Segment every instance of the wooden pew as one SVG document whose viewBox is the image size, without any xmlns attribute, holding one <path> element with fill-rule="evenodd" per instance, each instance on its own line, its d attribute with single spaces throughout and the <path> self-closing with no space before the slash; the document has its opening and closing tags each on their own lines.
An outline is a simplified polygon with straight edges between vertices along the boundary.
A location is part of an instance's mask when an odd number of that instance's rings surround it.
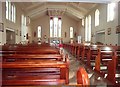
<svg viewBox="0 0 120 87">
<path fill-rule="evenodd" d="M 107 79 L 114 84 L 114 82 L 116 86 L 120 86 L 120 46 L 104 45 L 97 45 L 97 47 L 93 48 L 95 47 L 91 45 L 87 47 L 89 48 L 88 50 L 86 45 L 86 49 L 84 45 L 84 48 L 82 52 L 79 51 L 82 50 L 83 49 L 80 49 L 80 46 L 78 51 L 77 54 L 79 59 L 80 55 L 81 52 L 82 56 L 82 60 L 84 61 L 86 57 L 86 52 L 87 54 L 87 65 L 91 66 L 91 61 L 95 62 L 95 71 L 96 71 L 104 77 L 106 78 L 107 75 Z M 116 59 L 116 68 L 115 68 L 114 64 L 115 65 L 114 63 L 111 63 L 114 61 L 113 59 L 114 52 L 116 52 L 116 56 L 118 57 L 114 58 L 115 59 Z M 115 77 L 116 76 L 118 77 Z"/>
<path fill-rule="evenodd" d="M 98 54 L 98 49 L 100 49 L 100 48 L 105 46 L 103 45 L 90 45 L 88 50 L 87 57 L 87 65 L 91 67 L 91 68 L 95 67 L 95 59 Z"/>
<path fill-rule="evenodd" d="M 17 62 L 19 61 L 13 62 L 4 62 L 2 63 L 2 67 L 1 67 L 4 73 L 3 74 L 3 82 L 2 80 L 3 85 L 55 85 L 68 84 L 69 82 L 69 76 L 68 78 L 69 72 L 69 63 L 68 59 L 65 59 L 65 62 L 61 61 L 53 60 L 36 60 L 32 61 L 34 60 L 30 61 L 32 60 L 26 60 L 22 62 Z"/>
<path fill-rule="evenodd" d="M 98 54 L 95 60 L 95 70 L 100 73 L 100 74 L 104 76 L 106 73 L 107 75 L 107 69 L 108 63 L 111 59 L 112 61 L 112 58 L 114 50 L 113 48 L 109 46 L 110 47 L 106 46 L 103 46 L 98 49 Z"/>
<path fill-rule="evenodd" d="M 95 59 L 98 54 L 98 46 L 96 45 L 93 45 L 89 46 L 89 47 L 87 55 L 87 65 L 90 67 L 94 67 L 94 65 L 93 65 L 95 61 Z"/>
<path fill-rule="evenodd" d="M 100 49 L 100 53 L 101 57 L 100 55 L 101 59 L 101 64 L 103 67 L 108 65 L 108 63 L 111 59 L 112 61 L 112 57 L 115 50 L 114 51 L 113 47 L 109 46 L 104 46 L 106 47 L 101 47 Z M 106 70 L 107 69 L 100 69 L 104 72 L 107 73 Z"/>
<path fill-rule="evenodd" d="M 78 71 L 77 72 L 77 83 L 78 85 L 81 84 L 86 87 L 90 86 L 90 81 L 88 75 L 86 71 L 83 67 L 79 67 Z M 80 85 L 80 87 L 81 87 L 81 86 Z"/>
<path fill-rule="evenodd" d="M 109 62 L 108 67 L 108 74 L 106 78 L 116 86 L 120 86 L 120 60 L 119 62 L 120 54 L 120 46 L 113 46 L 113 47 L 115 50 L 113 57 L 112 55 L 112 60 Z"/>
<path fill-rule="evenodd" d="M 87 54 L 89 49 L 89 45 L 83 45 L 81 55 L 82 53 L 82 57 L 81 60 L 85 63 L 87 63 Z"/>
<path fill-rule="evenodd" d="M 3 50 L 2 48 L 1 53 L 3 54 L 1 57 L 2 60 L 3 57 L 3 61 L 1 60 L 0 62 L 2 65 L 0 67 L 2 70 L 3 74 L 2 76 L 3 78 L 1 82 L 2 82 L 3 86 L 11 86 L 22 85 L 20 86 L 29 85 L 57 85 L 68 84 L 69 82 L 69 60 L 67 54 L 64 61 L 63 60 L 63 56 L 64 55 L 60 54 L 59 50 L 49 46 L 45 47 L 37 46 L 31 46 L 29 47 L 28 45 L 20 47 L 12 46 L 9 45 L 8 47 L 6 46 Z M 12 55 L 9 55 L 11 51 L 16 53 L 12 53 Z M 4 54 L 4 50 L 5 52 L 7 54 Z M 12 60 L 10 59 L 16 59 L 14 60 L 10 61 Z"/>
<path fill-rule="evenodd" d="M 48 45 L 42 44 L 40 45 L 33 45 L 35 46 L 27 45 L 19 45 L 21 46 L 17 45 L 7 45 L 3 46 L 5 45 L 2 46 L 2 50 L 20 50 L 24 49 L 24 50 L 31 49 L 31 50 L 35 49 L 46 48 L 50 48 L 55 49 L 55 47 Z M 28 49 L 26 49 L 26 48 L 27 48 Z"/>
<path fill-rule="evenodd" d="M 108 69 L 108 74 L 106 78 L 111 82 L 114 84 L 116 83 L 116 77 L 115 79 L 116 69 L 116 57 L 117 59 L 115 51 L 112 57 L 112 59 L 113 60 L 109 61 L 107 69 Z"/>
<path fill-rule="evenodd" d="M 113 46 L 114 50 L 115 48 L 117 59 L 116 64 L 118 65 L 116 65 L 118 70 L 120 70 L 120 46 Z"/>
<path fill-rule="evenodd" d="M 17 48 L 11 47 L 13 48 L 7 48 L 0 50 L 0 54 L 59 54 L 60 53 L 58 49 L 50 47 L 46 47 L 34 48 L 29 47 L 21 48 Z M 44 50 L 44 51 L 43 52 L 43 50 Z"/>
<path fill-rule="evenodd" d="M 79 44 L 77 48 L 77 56 L 76 56 L 78 60 L 81 59 L 82 55 L 83 48 L 83 44 Z"/>
<path fill-rule="evenodd" d="M 31 54 L 26 54 L 28 55 L 24 54 L 15 54 L 13 55 L 2 55 L 3 59 L 3 62 L 8 61 L 23 61 L 27 59 L 31 60 L 35 60 L 36 58 L 36 60 L 45 59 L 45 60 L 49 59 L 54 60 L 58 60 L 62 61 L 63 59 L 63 55 L 57 54 L 52 55 L 54 54 L 41 54 L 37 55 L 33 54 L 35 55 Z"/>
</svg>

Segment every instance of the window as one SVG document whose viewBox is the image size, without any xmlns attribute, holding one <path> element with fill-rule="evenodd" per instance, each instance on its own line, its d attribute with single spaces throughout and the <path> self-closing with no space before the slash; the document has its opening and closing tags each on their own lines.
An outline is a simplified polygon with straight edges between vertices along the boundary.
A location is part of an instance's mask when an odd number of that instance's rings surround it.
<svg viewBox="0 0 120 87">
<path fill-rule="evenodd" d="M 88 18 L 88 41 L 91 41 L 91 15 L 89 15 Z"/>
<path fill-rule="evenodd" d="M 58 37 L 61 37 L 61 26 L 62 24 L 61 17 L 58 21 L 58 30 L 59 34 L 58 32 Z"/>
<path fill-rule="evenodd" d="M 15 23 L 16 19 L 16 9 L 15 5 L 8 0 L 6 0 L 6 19 L 7 19 Z"/>
<path fill-rule="evenodd" d="M 41 26 L 38 26 L 38 38 L 41 38 Z"/>
<path fill-rule="evenodd" d="M 21 17 L 21 39 L 22 41 L 26 41 L 27 40 L 26 36 L 28 31 L 27 29 L 26 22 L 26 18 L 23 14 Z"/>
<path fill-rule="evenodd" d="M 82 19 L 82 26 L 84 26 L 84 19 Z"/>
<path fill-rule="evenodd" d="M 10 18 L 9 17 L 9 13 L 8 15 L 9 11 L 9 2 L 6 0 L 6 19 Z"/>
<path fill-rule="evenodd" d="M 11 20 L 11 2 L 9 2 L 9 12 L 8 10 L 9 14 L 9 20 Z"/>
<path fill-rule="evenodd" d="M 11 14 L 12 12 L 11 16 L 12 14 L 11 18 L 12 16 L 12 21 L 14 21 L 14 6 L 12 4 L 12 9 Z"/>
<path fill-rule="evenodd" d="M 13 6 L 13 21 L 15 24 L 16 20 L 16 8 L 14 4 Z"/>
<path fill-rule="evenodd" d="M 70 27 L 70 38 L 73 38 L 73 27 Z"/>
<path fill-rule="evenodd" d="M 95 11 L 95 26 L 98 26 L 99 24 L 99 17 L 100 13 L 98 9 Z"/>
<path fill-rule="evenodd" d="M 53 21 L 54 20 L 50 19 L 50 37 L 53 37 Z"/>
<path fill-rule="evenodd" d="M 110 3 L 109 5 L 108 3 L 107 10 L 107 22 L 112 21 L 114 20 L 114 16 L 115 12 L 114 11 L 115 7 L 115 3 Z"/>
<path fill-rule="evenodd" d="M 62 24 L 61 17 L 50 17 L 50 37 L 61 37 L 61 26 Z"/>
<path fill-rule="evenodd" d="M 54 26 L 54 37 L 57 37 L 58 33 L 57 35 L 58 31 L 57 33 L 58 29 L 57 30 L 58 26 L 57 23 L 58 25 L 58 18 L 56 17 L 55 16 L 53 20 Z"/>
<path fill-rule="evenodd" d="M 87 41 L 87 40 L 88 34 L 87 36 L 88 30 L 88 17 L 86 17 L 85 22 L 85 41 Z"/>
<path fill-rule="evenodd" d="M 85 41 L 91 41 L 91 16 L 90 14 L 87 18 L 86 16 L 85 23 Z"/>
</svg>

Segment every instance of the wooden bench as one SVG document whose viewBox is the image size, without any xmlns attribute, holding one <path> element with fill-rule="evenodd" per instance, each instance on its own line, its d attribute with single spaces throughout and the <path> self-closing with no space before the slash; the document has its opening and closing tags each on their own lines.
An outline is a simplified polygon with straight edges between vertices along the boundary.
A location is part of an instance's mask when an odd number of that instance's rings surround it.
<svg viewBox="0 0 120 87">
<path fill-rule="evenodd" d="M 87 65 L 91 67 L 91 68 L 95 67 L 95 59 L 98 54 L 98 49 L 100 49 L 100 48 L 105 46 L 103 45 L 90 45 L 88 50 L 87 57 Z"/>
<path fill-rule="evenodd" d="M 14 48 L 8 48 L 0 50 L 0 54 L 59 54 L 60 53 L 58 49 L 53 48 L 49 47 L 48 48 L 46 47 L 35 48 L 31 48 L 27 47 L 28 48 L 24 47 L 26 48 L 16 48 L 12 47 Z M 43 52 L 43 50 L 44 50 L 44 51 Z"/>
<path fill-rule="evenodd" d="M 112 58 L 114 50 L 112 47 L 108 46 L 103 46 L 98 49 L 98 54 L 95 60 L 95 70 L 100 73 L 104 76 L 106 74 L 107 74 L 108 71 L 107 70 L 108 63 L 111 59 L 112 61 Z"/>
<path fill-rule="evenodd" d="M 112 60 L 109 62 L 108 67 L 108 72 L 107 79 L 115 85 L 118 86 L 120 86 L 120 60 L 119 62 L 120 54 L 120 46 L 115 46 L 113 47 L 115 50 L 113 57 L 112 55 Z"/>
<path fill-rule="evenodd" d="M 85 63 L 87 63 L 87 54 L 89 49 L 89 45 L 83 45 L 81 54 L 82 54 L 81 60 Z"/>
<path fill-rule="evenodd" d="M 35 60 L 36 58 L 36 60 L 45 59 L 45 60 L 49 59 L 54 60 L 58 60 L 62 61 L 63 59 L 63 55 L 57 54 L 52 55 L 54 54 L 41 54 L 37 55 L 33 54 L 26 54 L 28 55 L 24 54 L 16 54 L 12 55 L 2 55 L 4 63 L 6 61 L 10 61 L 8 62 L 13 61 L 23 61 L 27 59 L 31 60 Z"/>
<path fill-rule="evenodd" d="M 25 60 L 21 62 L 17 61 L 13 62 L 3 62 L 2 64 L 2 68 L 1 66 L 3 73 L 4 71 L 3 75 L 3 79 L 2 81 L 3 85 L 57 85 L 68 84 L 69 82 L 69 63 L 68 59 L 65 59 L 65 62 L 61 61 L 53 60 L 35 60 L 33 61 L 29 60 Z"/>
<path fill-rule="evenodd" d="M 79 44 L 77 48 L 77 58 L 78 60 L 81 59 L 82 56 L 83 46 L 82 44 Z"/>
<path fill-rule="evenodd" d="M 1 58 L 3 61 L 1 59 L 0 64 L 1 64 L 3 65 L 1 66 L 0 67 L 2 70 L 2 76 L 3 78 L 1 82 L 2 82 L 3 86 L 15 86 L 19 85 L 23 86 L 25 85 L 29 86 L 34 85 L 57 85 L 68 84 L 69 82 L 69 60 L 67 54 L 64 60 L 63 61 L 63 56 L 64 55 L 60 54 L 59 50 L 49 46 L 45 47 L 34 46 L 28 47 L 30 46 L 15 47 L 14 45 L 12 46 L 5 47 L 5 48 L 1 50 L 1 54 L 2 54 Z M 14 53 L 11 53 L 12 52 Z"/>
<path fill-rule="evenodd" d="M 77 83 L 78 85 L 81 84 L 86 87 L 86 86 L 90 86 L 90 80 L 86 71 L 83 67 L 79 67 L 79 69 L 77 71 Z"/>
</svg>

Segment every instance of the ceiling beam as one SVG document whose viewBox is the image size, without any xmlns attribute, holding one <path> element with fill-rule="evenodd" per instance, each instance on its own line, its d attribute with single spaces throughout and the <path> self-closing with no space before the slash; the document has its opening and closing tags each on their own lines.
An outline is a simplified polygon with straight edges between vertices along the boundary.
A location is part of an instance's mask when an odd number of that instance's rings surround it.
<svg viewBox="0 0 120 87">
<path fill-rule="evenodd" d="M 47 12 L 47 11 L 52 9 L 53 10 L 57 10 L 55 9 L 60 10 L 64 10 L 64 13 L 66 13 L 66 12 L 75 16 L 79 19 L 83 18 L 85 14 L 83 11 L 79 11 L 75 9 L 68 5 L 61 5 L 57 6 L 55 5 L 51 5 L 45 4 L 47 5 L 44 5 L 34 10 L 29 11 L 27 14 L 27 16 L 31 17 L 29 18 L 34 18 L 34 17 L 46 12 Z M 57 7 L 57 8 L 56 9 L 56 7 Z"/>
<path fill-rule="evenodd" d="M 36 3 L 30 6 L 25 8 L 25 10 L 29 10 L 34 8 L 42 4 L 43 3 Z"/>
</svg>

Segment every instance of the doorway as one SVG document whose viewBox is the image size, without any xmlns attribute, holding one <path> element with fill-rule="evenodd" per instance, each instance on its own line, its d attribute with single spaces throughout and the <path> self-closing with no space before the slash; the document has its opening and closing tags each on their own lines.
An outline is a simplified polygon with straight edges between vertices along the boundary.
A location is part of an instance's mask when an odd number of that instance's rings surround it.
<svg viewBox="0 0 120 87">
<path fill-rule="evenodd" d="M 15 44 L 15 34 L 14 30 L 7 30 L 6 28 L 6 43 L 9 44 Z"/>
<path fill-rule="evenodd" d="M 96 43 L 103 44 L 105 44 L 105 31 L 100 31 L 96 33 Z"/>
</svg>

